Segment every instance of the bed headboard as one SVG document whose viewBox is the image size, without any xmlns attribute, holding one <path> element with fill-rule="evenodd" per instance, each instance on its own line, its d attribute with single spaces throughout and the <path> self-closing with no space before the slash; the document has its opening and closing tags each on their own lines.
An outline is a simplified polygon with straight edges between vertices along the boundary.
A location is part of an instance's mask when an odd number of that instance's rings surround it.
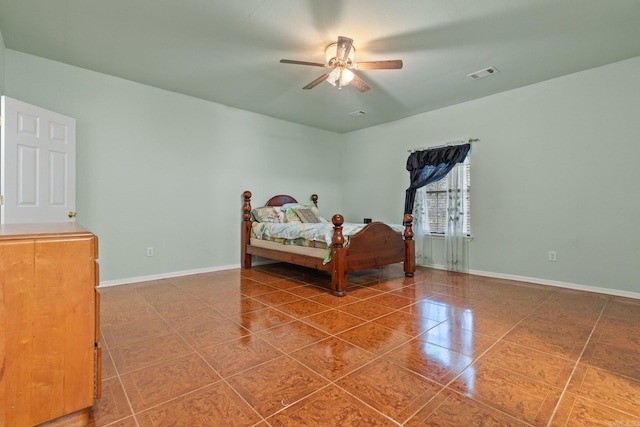
<svg viewBox="0 0 640 427">
<path fill-rule="evenodd" d="M 268 200 L 265 206 L 281 206 L 287 203 L 298 203 L 296 199 L 290 196 L 286 195 L 277 195 L 272 197 L 272 198 Z"/>
<path fill-rule="evenodd" d="M 278 195 L 271 197 L 267 202 L 265 206 L 281 206 L 287 203 L 299 203 L 296 199 L 288 195 Z M 313 194 L 310 199 L 317 208 L 318 194 Z"/>
</svg>

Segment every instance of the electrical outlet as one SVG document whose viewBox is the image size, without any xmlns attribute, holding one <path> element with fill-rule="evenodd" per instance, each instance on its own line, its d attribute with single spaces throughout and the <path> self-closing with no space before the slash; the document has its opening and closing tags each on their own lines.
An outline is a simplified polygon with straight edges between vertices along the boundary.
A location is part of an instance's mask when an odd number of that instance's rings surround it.
<svg viewBox="0 0 640 427">
<path fill-rule="evenodd" d="M 154 247 L 147 247 L 147 257 L 153 257 L 154 255 Z"/>
<path fill-rule="evenodd" d="M 557 262 L 557 255 L 556 251 L 552 250 L 551 249 L 548 253 L 548 261 L 553 262 Z"/>
</svg>

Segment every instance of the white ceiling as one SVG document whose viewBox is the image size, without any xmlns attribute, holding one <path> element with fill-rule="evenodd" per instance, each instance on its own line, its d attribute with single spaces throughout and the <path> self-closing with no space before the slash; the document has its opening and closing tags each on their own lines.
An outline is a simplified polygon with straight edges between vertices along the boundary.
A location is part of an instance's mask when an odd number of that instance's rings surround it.
<svg viewBox="0 0 640 427">
<path fill-rule="evenodd" d="M 242 0 L 0 0 L 0 28 L 7 48 L 258 113 L 340 133 L 352 131 L 640 55 L 640 0 Z M 325 47 L 342 35 L 355 39 L 356 61 L 403 59 L 403 70 L 373 70 L 357 72 L 373 89 L 363 94 L 350 85 L 340 90 L 324 82 L 310 91 L 301 88 L 325 72 L 322 68 L 278 63 L 281 58 L 323 63 Z M 472 80 L 466 75 L 489 66 L 495 66 L 500 72 L 481 80 Z M 354 118 L 347 114 L 361 109 L 368 114 Z"/>
</svg>

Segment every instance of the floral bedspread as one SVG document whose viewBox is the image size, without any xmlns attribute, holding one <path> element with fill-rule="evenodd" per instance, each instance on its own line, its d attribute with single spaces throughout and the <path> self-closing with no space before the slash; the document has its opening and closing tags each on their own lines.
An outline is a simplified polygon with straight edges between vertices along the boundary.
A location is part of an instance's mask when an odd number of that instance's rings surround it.
<svg viewBox="0 0 640 427">
<path fill-rule="evenodd" d="M 252 225 L 252 235 L 260 239 L 271 240 L 281 238 L 281 239 L 292 240 L 301 238 L 311 241 L 323 242 L 329 247 L 332 242 L 334 227 L 332 223 L 262 223 L 254 222 Z M 348 237 L 357 233 L 364 228 L 366 224 L 343 223 L 343 234 L 345 237 L 345 246 L 348 242 Z M 396 232 L 403 233 L 404 226 L 397 224 L 386 224 Z"/>
</svg>

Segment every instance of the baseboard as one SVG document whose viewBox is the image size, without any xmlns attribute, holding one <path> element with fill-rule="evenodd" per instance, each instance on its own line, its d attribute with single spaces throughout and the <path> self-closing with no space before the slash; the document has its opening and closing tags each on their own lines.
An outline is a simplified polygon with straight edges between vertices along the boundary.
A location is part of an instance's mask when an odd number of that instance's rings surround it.
<svg viewBox="0 0 640 427">
<path fill-rule="evenodd" d="M 122 285 L 171 278 L 184 276 L 198 274 L 220 271 L 240 268 L 240 264 L 235 264 L 233 265 L 221 266 L 206 268 L 164 273 L 154 275 L 142 276 L 120 279 L 105 281 L 100 283 L 99 288 Z"/>
<path fill-rule="evenodd" d="M 469 270 L 468 273 L 474 275 L 531 283 L 570 289 L 616 296 L 631 298 L 636 299 L 640 299 L 640 293 L 614 289 L 597 287 L 573 283 L 550 280 L 537 278 L 500 273 L 477 270 Z M 424 267 L 442 270 L 446 270 L 444 265 L 435 264 L 431 265 L 421 265 Z"/>
<path fill-rule="evenodd" d="M 105 281 L 100 283 L 99 288 L 144 282 L 170 278 L 199 274 L 226 270 L 237 269 L 241 267 L 240 263 L 231 265 L 212 267 L 164 273 L 154 275 L 142 276 L 120 279 Z M 252 265 L 255 266 L 273 263 L 270 259 L 263 261 L 253 261 Z"/>
<path fill-rule="evenodd" d="M 640 299 L 640 293 L 609 288 L 605 288 L 572 283 L 522 276 L 474 270 L 470 270 L 468 274 L 518 281 L 544 285 L 559 287 L 563 288 L 610 295 L 636 299 Z"/>
<path fill-rule="evenodd" d="M 614 289 L 597 287 L 579 284 L 522 276 L 476 270 L 469 270 L 469 274 L 524 282 L 577 290 L 630 298 L 636 299 L 640 299 L 640 293 Z M 106 281 L 101 283 L 99 287 L 106 287 L 157 280 L 190 275 L 234 269 L 240 268 L 240 264 L 221 266 L 199 269 L 189 270 L 152 275 Z M 425 265 L 422 267 L 432 268 L 441 270 L 445 269 L 443 265 L 437 265 Z M 254 262 L 254 265 L 259 265 L 273 263 L 269 260 Z"/>
</svg>

